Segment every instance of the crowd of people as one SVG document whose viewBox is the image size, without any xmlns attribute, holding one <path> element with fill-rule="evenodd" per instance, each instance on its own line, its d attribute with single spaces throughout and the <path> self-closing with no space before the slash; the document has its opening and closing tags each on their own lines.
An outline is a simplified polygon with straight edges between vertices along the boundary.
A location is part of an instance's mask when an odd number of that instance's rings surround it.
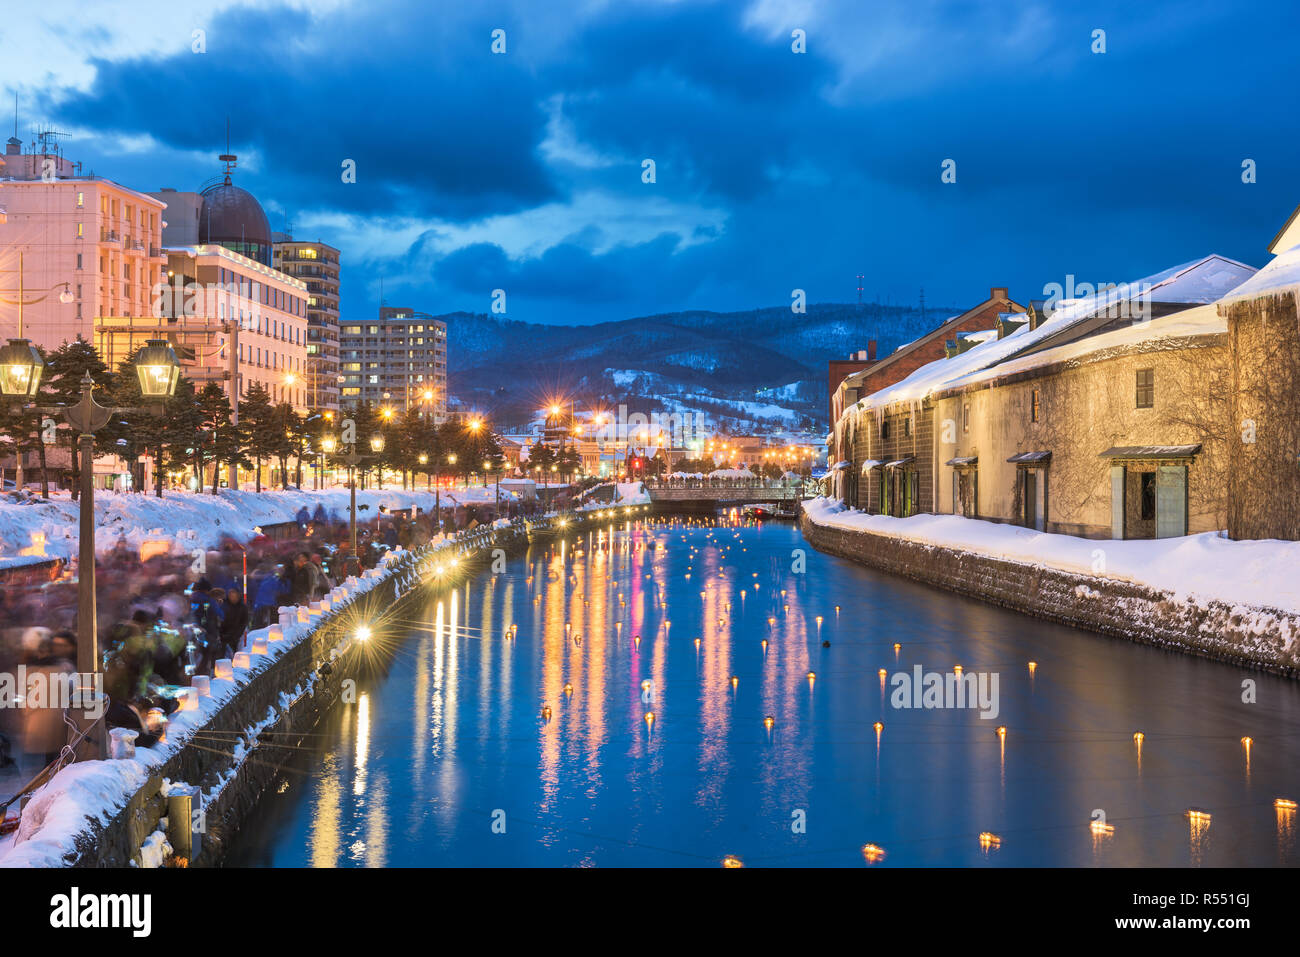
<svg viewBox="0 0 1300 957">
<path fill-rule="evenodd" d="M 165 716 L 177 707 L 176 689 L 190 684 L 193 675 L 211 675 L 216 661 L 243 649 L 248 631 L 276 623 L 279 608 L 315 601 L 349 576 L 375 566 L 387 549 L 419 547 L 438 534 L 434 516 L 418 509 L 386 512 L 359 520 L 355 555 L 348 520 L 317 505 L 315 511 L 300 510 L 293 525 L 279 526 L 245 544 L 227 538 L 219 548 L 184 555 L 179 548 L 145 558 L 121 540 L 97 562 L 98 624 L 104 690 L 108 697 L 107 724 L 139 731 L 136 743 L 147 746 L 158 739 L 158 714 Z M 11 574 L 0 589 L 0 672 L 34 674 L 76 673 L 77 584 L 56 565 L 39 574 Z M 68 738 L 61 708 L 0 708 L 0 772 L 21 762 L 23 771 L 36 771 L 58 758 Z M 459 505 L 443 511 L 442 531 L 475 527 L 493 516 Z"/>
</svg>

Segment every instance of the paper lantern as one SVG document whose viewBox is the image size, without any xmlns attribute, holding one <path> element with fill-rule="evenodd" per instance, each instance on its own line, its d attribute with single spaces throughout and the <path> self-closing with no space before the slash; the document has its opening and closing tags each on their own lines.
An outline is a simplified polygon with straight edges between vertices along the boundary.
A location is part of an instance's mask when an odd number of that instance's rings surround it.
<svg viewBox="0 0 1300 957">
<path fill-rule="evenodd" d="M 233 669 L 233 665 L 231 659 L 222 658 L 215 661 L 214 668 L 213 677 L 217 679 L 232 680 L 234 676 Z"/>
<path fill-rule="evenodd" d="M 139 732 L 124 728 L 119 727 L 109 729 L 111 742 L 110 749 L 112 759 L 119 760 L 127 760 L 135 758 L 135 742 Z"/>
<path fill-rule="evenodd" d="M 251 653 L 264 655 L 268 653 L 268 639 L 267 635 L 257 635 L 251 638 Z"/>
</svg>

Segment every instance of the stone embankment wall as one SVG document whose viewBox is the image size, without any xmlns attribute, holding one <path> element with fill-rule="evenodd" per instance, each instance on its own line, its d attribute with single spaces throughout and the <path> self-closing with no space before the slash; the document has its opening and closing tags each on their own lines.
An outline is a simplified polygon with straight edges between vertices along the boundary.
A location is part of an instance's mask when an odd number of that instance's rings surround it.
<svg viewBox="0 0 1300 957">
<path fill-rule="evenodd" d="M 802 512 L 799 523 L 806 539 L 819 550 L 901 576 L 1055 622 L 1293 677 L 1299 677 L 1300 617 L 1277 609 L 1234 606 L 1217 601 L 1198 603 L 1178 600 L 1172 594 L 1127 581 L 1080 574 L 901 539 L 877 533 L 818 525 Z"/>
<path fill-rule="evenodd" d="M 495 548 L 510 554 L 521 552 L 532 542 L 549 540 L 558 530 L 548 521 L 494 529 L 485 527 L 454 542 L 444 554 L 457 556 L 456 567 L 437 577 L 419 577 L 412 561 L 395 563 L 378 585 L 358 596 L 248 681 L 201 729 L 148 779 L 105 824 L 87 817 L 85 829 L 76 837 L 77 854 L 69 864 L 81 867 L 122 867 L 141 863 L 140 848 L 168 814 L 167 783 L 195 785 L 200 789 L 203 827 L 191 866 L 219 865 L 229 837 L 252 810 L 281 767 L 339 698 L 348 675 L 358 675 L 357 656 L 367 653 L 352 637 L 360 623 L 413 617 L 406 612 L 488 568 Z M 565 533 L 580 532 L 588 522 L 580 516 L 564 522 Z"/>
</svg>

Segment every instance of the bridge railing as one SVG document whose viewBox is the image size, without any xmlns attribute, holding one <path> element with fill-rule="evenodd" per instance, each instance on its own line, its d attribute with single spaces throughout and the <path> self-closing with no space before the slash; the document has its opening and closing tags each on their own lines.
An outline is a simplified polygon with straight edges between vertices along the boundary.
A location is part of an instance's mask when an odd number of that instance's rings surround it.
<svg viewBox="0 0 1300 957">
<path fill-rule="evenodd" d="M 803 481 L 789 481 L 780 479 L 706 478 L 699 479 L 650 479 L 643 482 L 647 489 L 697 489 L 708 490 L 731 489 L 764 490 L 797 490 L 803 488 Z"/>
</svg>

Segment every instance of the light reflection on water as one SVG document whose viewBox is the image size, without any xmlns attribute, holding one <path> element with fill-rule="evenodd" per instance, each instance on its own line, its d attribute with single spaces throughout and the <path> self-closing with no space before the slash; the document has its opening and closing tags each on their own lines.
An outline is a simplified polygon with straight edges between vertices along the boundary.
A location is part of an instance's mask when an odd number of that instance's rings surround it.
<svg viewBox="0 0 1300 957">
<path fill-rule="evenodd" d="M 235 838 L 230 864 L 295 866 L 532 865 L 717 865 L 730 854 L 750 865 L 1106 865 L 1268 865 L 1296 863 L 1294 808 L 1274 807 L 1274 799 L 1300 797 L 1299 695 L 1295 683 L 1048 624 L 888 576 L 812 551 L 790 525 L 703 527 L 628 525 L 532 552 L 433 601 L 399 645 L 384 673 L 360 679 L 356 702 L 338 707 L 286 772 L 288 787 L 267 796 Z M 931 671 L 997 672 L 1000 714 L 986 721 L 973 711 L 894 709 L 877 673 L 908 671 L 918 664 Z M 1258 704 L 1241 703 L 1242 679 L 1258 682 Z M 795 548 L 806 549 L 806 573 L 792 571 Z"/>
</svg>

